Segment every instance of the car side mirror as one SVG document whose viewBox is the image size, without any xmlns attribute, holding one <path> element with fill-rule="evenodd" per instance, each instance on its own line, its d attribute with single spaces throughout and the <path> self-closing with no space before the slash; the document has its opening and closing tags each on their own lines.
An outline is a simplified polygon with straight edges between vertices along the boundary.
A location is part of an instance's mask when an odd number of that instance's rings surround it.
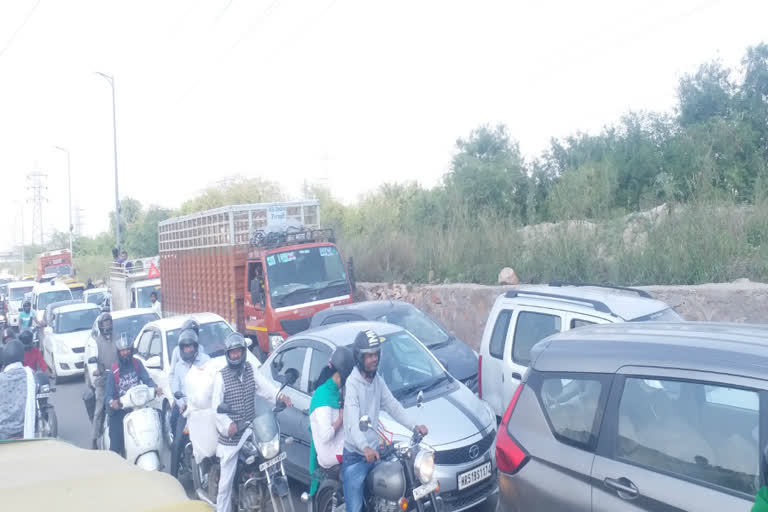
<svg viewBox="0 0 768 512">
<path fill-rule="evenodd" d="M 285 385 L 293 385 L 298 379 L 300 375 L 296 369 L 292 368 L 288 368 L 284 373 Z"/>
<path fill-rule="evenodd" d="M 225 403 L 221 403 L 217 408 L 217 413 L 220 414 L 229 414 L 233 411 L 230 405 Z"/>
<path fill-rule="evenodd" d="M 89 364 L 97 364 L 98 360 L 97 357 L 90 357 L 87 362 Z"/>
<path fill-rule="evenodd" d="M 162 366 L 160 356 L 158 355 L 157 355 L 149 357 L 146 361 L 145 365 L 147 368 L 154 369 L 161 369 Z"/>
<path fill-rule="evenodd" d="M 362 416 L 359 421 L 359 427 L 362 432 L 365 432 L 371 429 L 371 421 L 368 415 Z"/>
</svg>

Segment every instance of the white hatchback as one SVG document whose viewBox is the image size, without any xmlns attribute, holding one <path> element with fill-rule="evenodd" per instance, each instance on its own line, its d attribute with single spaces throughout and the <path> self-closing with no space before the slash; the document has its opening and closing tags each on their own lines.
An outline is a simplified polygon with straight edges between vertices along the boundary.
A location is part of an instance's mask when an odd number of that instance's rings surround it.
<svg viewBox="0 0 768 512">
<path fill-rule="evenodd" d="M 57 307 L 51 313 L 51 323 L 45 327 L 41 344 L 43 357 L 47 365 L 52 368 L 56 377 L 65 377 L 83 374 L 85 366 L 85 347 L 92 325 L 101 311 L 99 307 L 92 304 L 79 303 Z"/>
</svg>

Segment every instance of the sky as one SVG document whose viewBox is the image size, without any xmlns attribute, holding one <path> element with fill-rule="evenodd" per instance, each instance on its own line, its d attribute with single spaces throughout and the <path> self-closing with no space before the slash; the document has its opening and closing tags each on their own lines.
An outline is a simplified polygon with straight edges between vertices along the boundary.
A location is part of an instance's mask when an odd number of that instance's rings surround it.
<svg viewBox="0 0 768 512">
<path fill-rule="evenodd" d="M 304 181 L 324 183 L 347 204 L 384 182 L 413 180 L 432 187 L 449 168 L 456 141 L 478 125 L 504 123 L 529 160 L 547 148 L 550 138 L 567 136 L 579 130 L 594 133 L 630 110 L 672 111 L 679 78 L 714 57 L 736 67 L 747 47 L 768 39 L 768 3 L 763 0 L 584 1 L 436 0 L 130 0 L 1 0 L 0 9 L 0 250 L 7 250 L 21 241 L 23 209 L 24 241 L 31 242 L 33 226 L 28 174 L 37 171 L 47 176 L 42 216 L 45 233 L 68 229 L 67 155 L 55 147 L 67 148 L 71 157 L 72 206 L 81 212 L 85 235 L 108 230 L 108 214 L 115 202 L 111 88 L 98 71 L 115 76 L 119 193 L 149 204 L 175 207 L 223 177 L 238 174 L 276 180 L 297 199 Z"/>
</svg>

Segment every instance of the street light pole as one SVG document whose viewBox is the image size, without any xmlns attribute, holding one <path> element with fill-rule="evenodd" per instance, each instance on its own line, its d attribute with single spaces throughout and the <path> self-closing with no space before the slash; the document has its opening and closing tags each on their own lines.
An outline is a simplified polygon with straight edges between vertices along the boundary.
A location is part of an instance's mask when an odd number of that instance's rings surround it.
<svg viewBox="0 0 768 512">
<path fill-rule="evenodd" d="M 111 86 L 112 94 L 113 131 L 114 168 L 115 176 L 115 220 L 116 224 L 115 228 L 116 232 L 116 245 L 119 252 L 121 248 L 120 223 L 120 208 L 118 186 L 118 163 L 117 148 L 116 125 L 116 115 L 115 92 L 114 77 L 100 72 L 95 73 L 106 79 Z"/>
<path fill-rule="evenodd" d="M 68 214 L 69 224 L 68 228 L 69 234 L 69 243 L 70 257 L 74 258 L 73 249 L 73 243 L 72 232 L 73 228 L 72 221 L 72 213 L 71 190 L 71 176 L 70 157 L 70 153 L 68 149 L 56 146 L 56 149 L 65 152 L 67 157 L 67 165 L 68 187 Z"/>
</svg>

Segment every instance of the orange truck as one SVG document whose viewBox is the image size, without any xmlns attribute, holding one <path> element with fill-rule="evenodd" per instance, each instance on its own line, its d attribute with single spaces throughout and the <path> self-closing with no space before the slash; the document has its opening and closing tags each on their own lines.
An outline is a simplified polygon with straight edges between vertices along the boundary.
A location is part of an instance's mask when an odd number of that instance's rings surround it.
<svg viewBox="0 0 768 512">
<path fill-rule="evenodd" d="M 354 278 L 351 258 L 346 265 L 336 245 L 332 230 L 320 228 L 320 210 L 318 201 L 279 202 L 229 206 L 165 220 L 158 224 L 159 249 L 164 316 L 210 312 L 216 313 L 225 318 L 237 330 L 254 341 L 256 355 L 263 359 L 288 337 L 308 328 L 312 316 L 318 311 L 336 305 L 351 303 L 353 299 Z"/>
<path fill-rule="evenodd" d="M 70 276 L 74 275 L 72 265 L 72 255 L 68 249 L 62 249 L 42 253 L 38 255 L 38 263 L 36 280 L 39 281 L 45 275 L 55 274 L 58 276 Z"/>
</svg>

